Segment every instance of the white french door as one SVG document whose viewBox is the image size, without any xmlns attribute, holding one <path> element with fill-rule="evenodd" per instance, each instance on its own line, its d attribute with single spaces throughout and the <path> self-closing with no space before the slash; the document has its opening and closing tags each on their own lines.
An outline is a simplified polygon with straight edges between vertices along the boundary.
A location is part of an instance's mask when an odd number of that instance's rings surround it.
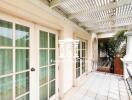
<svg viewBox="0 0 132 100">
<path fill-rule="evenodd" d="M 31 83 L 30 78 L 31 77 L 30 73 L 31 62 L 32 62 L 30 58 L 31 52 L 30 53 L 31 47 L 30 41 L 31 35 L 31 29 L 32 25 L 24 23 L 19 23 L 19 21 L 9 20 L 0 19 L 0 100 L 30 100 L 30 87 Z"/>
<path fill-rule="evenodd" d="M 49 30 L 45 28 L 32 24 L 34 23 L 29 23 L 25 21 L 6 16 L 0 15 L 0 100 L 50 100 L 55 99 L 57 92 L 57 78 L 56 57 L 56 36 L 57 32 L 55 31 Z"/>
<path fill-rule="evenodd" d="M 56 58 L 56 46 L 57 40 L 56 42 L 57 35 L 56 37 L 57 33 L 58 32 L 39 26 L 37 27 L 38 39 L 38 45 L 39 51 L 38 49 L 39 59 L 39 69 L 38 67 L 39 71 L 39 100 L 54 100 L 56 96 L 57 90 L 57 85 L 56 83 L 57 77 Z"/>
<path fill-rule="evenodd" d="M 80 39 L 78 47 L 78 57 L 76 59 L 76 78 L 79 78 L 81 75 L 85 73 L 86 69 L 86 41 Z"/>
</svg>

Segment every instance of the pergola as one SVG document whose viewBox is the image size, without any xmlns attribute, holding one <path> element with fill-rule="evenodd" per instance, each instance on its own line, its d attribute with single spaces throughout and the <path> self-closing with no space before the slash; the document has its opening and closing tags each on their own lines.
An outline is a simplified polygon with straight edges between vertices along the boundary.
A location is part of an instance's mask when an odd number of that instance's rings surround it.
<svg viewBox="0 0 132 100">
<path fill-rule="evenodd" d="M 118 30 L 131 29 L 132 25 L 132 0 L 46 0 L 46 1 L 50 8 L 58 12 L 64 16 L 68 19 L 75 23 L 79 26 L 86 30 L 86 31 L 90 31 L 98 33 L 99 32 L 113 32 Z"/>
</svg>

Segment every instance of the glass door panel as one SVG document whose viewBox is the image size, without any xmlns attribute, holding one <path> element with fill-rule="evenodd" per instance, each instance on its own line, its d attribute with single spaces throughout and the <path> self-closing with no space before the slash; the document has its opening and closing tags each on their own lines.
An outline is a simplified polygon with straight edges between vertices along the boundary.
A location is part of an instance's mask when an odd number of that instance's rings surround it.
<svg viewBox="0 0 132 100">
<path fill-rule="evenodd" d="M 80 75 L 80 59 L 78 57 L 76 60 L 76 77 L 77 79 Z"/>
<path fill-rule="evenodd" d="M 11 76 L 6 77 L 0 78 L 0 100 L 11 100 L 13 97 L 13 77 Z"/>
<path fill-rule="evenodd" d="M 80 56 L 81 58 L 81 42 L 79 40 L 78 49 L 78 57 L 76 59 L 76 77 L 77 79 L 80 75 L 80 71 L 81 65 L 80 67 L 81 63 L 80 65 L 81 60 Z"/>
<path fill-rule="evenodd" d="M 85 71 L 85 58 L 83 58 L 82 63 L 82 73 L 86 72 Z"/>
<path fill-rule="evenodd" d="M 55 37 L 56 39 L 55 35 L 56 34 L 54 34 L 47 32 L 41 30 L 40 32 L 39 30 L 39 62 L 40 60 L 39 65 L 39 83 L 40 87 L 39 85 L 40 96 L 40 100 L 49 100 L 51 96 L 55 95 Z"/>
<path fill-rule="evenodd" d="M 51 50 L 50 48 L 49 53 L 49 64 L 55 64 L 55 50 Z"/>
<path fill-rule="evenodd" d="M 45 49 L 41 49 L 40 52 L 40 67 L 48 65 L 48 50 L 47 49 L 43 50 Z"/>
<path fill-rule="evenodd" d="M 13 39 L 13 28 L 12 30 L 13 26 L 12 23 L 2 20 L 0 20 L 0 46 L 12 46 L 13 44 L 12 37 Z"/>
<path fill-rule="evenodd" d="M 13 47 L 12 49 L 13 43 L 13 24 L 11 22 L 3 21 L 5 20 L 0 20 L 0 100 L 9 100 L 13 99 L 13 73 L 12 75 L 13 71 Z"/>
<path fill-rule="evenodd" d="M 39 40 L 40 38 L 39 45 L 39 50 L 40 48 L 39 53 L 39 68 L 40 66 L 39 71 L 39 83 L 40 87 L 39 85 L 40 95 L 40 100 L 47 100 L 48 98 L 48 32 L 42 31 L 40 31 L 39 34 Z"/>
<path fill-rule="evenodd" d="M 55 43 L 56 45 L 55 40 L 55 34 L 50 33 L 49 36 L 49 40 L 50 48 L 55 48 Z"/>
<path fill-rule="evenodd" d="M 29 69 L 29 50 L 24 49 L 26 50 L 22 49 L 16 49 L 16 72 L 23 71 Z"/>
<path fill-rule="evenodd" d="M 40 75 L 39 73 L 40 79 L 40 85 L 46 84 L 48 81 L 48 67 L 43 67 L 45 68 L 40 68 Z"/>
<path fill-rule="evenodd" d="M 85 73 L 86 69 L 85 65 L 86 67 L 86 60 L 85 62 L 86 58 L 86 42 L 84 41 L 82 41 L 82 74 Z"/>
<path fill-rule="evenodd" d="M 0 75 L 4 75 L 9 74 L 13 72 L 13 60 L 12 59 L 13 57 L 12 52 L 13 54 L 12 49 L 0 49 Z"/>
<path fill-rule="evenodd" d="M 49 83 L 49 97 L 53 96 L 55 93 L 55 80 Z"/>
<path fill-rule="evenodd" d="M 29 95 L 28 97 L 30 89 L 29 86 L 30 88 L 30 83 L 29 79 L 30 80 L 29 76 L 30 72 L 29 73 L 30 69 L 29 71 L 30 66 L 29 68 L 30 64 L 29 66 L 30 62 L 29 55 L 29 39 L 30 41 L 29 37 L 30 39 L 29 30 L 30 30 L 29 27 L 24 26 L 22 25 L 16 24 L 15 27 L 15 31 L 16 29 L 15 34 L 15 63 L 16 61 L 15 66 L 15 70 L 16 74 L 15 76 L 16 82 L 15 87 L 16 93 L 16 97 L 17 99 L 21 98 L 20 99 L 24 98 L 24 100 L 29 100 Z M 20 73 L 17 73 L 18 72 Z"/>
<path fill-rule="evenodd" d="M 16 46 L 19 47 L 29 47 L 29 28 L 21 25 L 16 24 Z"/>
<path fill-rule="evenodd" d="M 30 61 L 29 56 L 29 41 L 30 37 L 29 36 L 29 32 L 30 28 L 25 26 L 2 20 L 0 20 L 0 100 L 29 100 L 30 82 L 29 83 L 30 77 L 29 79 L 30 74 L 29 65 Z M 14 24 L 14 28 L 13 26 Z"/>
<path fill-rule="evenodd" d="M 50 81 L 55 79 L 55 65 L 51 65 L 53 66 L 49 66 L 49 79 Z"/>
<path fill-rule="evenodd" d="M 48 33 L 44 31 L 40 31 L 40 41 L 39 42 L 40 48 L 47 48 L 48 46 Z"/>
<path fill-rule="evenodd" d="M 56 65 L 55 64 L 56 52 L 55 54 L 56 49 L 55 48 L 56 41 L 55 37 L 56 39 L 55 34 L 51 33 L 49 33 L 49 98 L 54 95 L 55 95 L 55 89 L 56 87 L 55 82 L 56 84 L 55 70 L 56 69 L 55 67 Z"/>
<path fill-rule="evenodd" d="M 86 60 L 85 62 L 86 58 L 86 42 L 85 42 L 82 40 L 80 40 L 78 47 L 78 57 L 76 59 L 76 78 L 80 77 L 84 72 L 85 74 L 85 66 Z"/>
<path fill-rule="evenodd" d="M 40 89 L 40 100 L 48 100 L 48 85 L 43 85 L 45 86 L 41 86 Z"/>
<path fill-rule="evenodd" d="M 29 72 L 27 72 L 25 73 L 17 74 L 16 77 L 16 97 L 21 95 L 29 91 Z"/>
</svg>

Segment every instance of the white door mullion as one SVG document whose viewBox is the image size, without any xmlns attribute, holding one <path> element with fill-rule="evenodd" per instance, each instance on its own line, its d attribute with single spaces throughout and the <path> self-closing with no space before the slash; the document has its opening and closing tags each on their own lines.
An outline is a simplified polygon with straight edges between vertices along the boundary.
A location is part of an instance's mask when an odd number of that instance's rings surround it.
<svg viewBox="0 0 132 100">
<path fill-rule="evenodd" d="M 82 41 L 80 39 L 80 73 L 79 71 L 80 75 L 79 77 L 81 77 L 82 71 Z"/>
<path fill-rule="evenodd" d="M 30 100 L 39 100 L 39 98 L 37 98 L 37 93 L 39 92 L 37 88 L 39 88 L 38 86 L 39 82 L 38 84 L 39 79 L 37 73 L 38 75 L 38 64 L 36 59 L 38 59 L 37 50 L 37 42 L 38 44 L 37 40 L 36 36 L 37 38 L 37 34 L 34 33 L 36 33 L 36 29 L 35 25 L 32 25 L 30 28 L 30 50 L 29 48 L 30 54 L 30 58 L 29 56 L 30 60 L 30 64 L 29 68 L 30 76 L 29 81 L 30 79 Z M 31 68 L 34 68 L 35 70 L 36 71 L 31 71 Z M 35 40 L 37 41 L 34 41 Z"/>
<path fill-rule="evenodd" d="M 49 82 L 50 84 L 49 79 L 49 67 L 50 63 L 49 52 L 50 48 L 49 50 L 49 31 L 48 33 L 48 100 L 49 100 Z"/>
<path fill-rule="evenodd" d="M 59 72 L 59 68 L 57 67 L 59 67 L 57 62 L 58 58 L 58 54 L 57 50 L 59 49 L 58 46 L 58 34 L 56 34 L 56 36 L 55 40 L 56 38 L 55 43 L 55 74 L 56 72 L 55 77 L 55 91 L 57 96 L 59 93 L 58 94 L 59 90 L 59 86 L 57 85 L 59 85 L 58 81 L 59 82 L 58 76 Z M 56 99 L 58 99 L 57 97 Z"/>
<path fill-rule="evenodd" d="M 16 90 L 15 92 L 16 88 L 15 90 L 16 85 L 15 72 L 15 62 L 16 64 L 15 57 L 15 23 L 13 23 L 13 100 L 17 99 L 16 98 Z"/>
<path fill-rule="evenodd" d="M 38 26 L 37 25 L 36 23 L 34 30 L 35 28 L 35 33 L 38 33 L 36 34 L 35 35 L 35 40 L 36 38 L 35 45 L 36 48 L 35 49 L 36 55 L 35 53 L 36 57 L 36 60 L 35 58 L 36 62 L 36 76 L 37 78 L 36 85 L 37 90 L 36 93 L 37 91 L 36 95 L 37 99 L 35 100 L 40 100 L 40 87 L 39 78 L 40 68 L 39 63 L 40 59 L 39 55 L 40 55 L 39 40 L 40 40 L 39 35 L 40 35 Z"/>
</svg>

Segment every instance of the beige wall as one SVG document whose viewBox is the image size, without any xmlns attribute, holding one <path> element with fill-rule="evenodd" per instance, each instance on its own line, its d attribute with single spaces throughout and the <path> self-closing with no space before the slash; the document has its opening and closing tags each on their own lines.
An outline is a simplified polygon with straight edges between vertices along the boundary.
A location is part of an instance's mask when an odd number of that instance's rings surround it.
<svg viewBox="0 0 132 100">
<path fill-rule="evenodd" d="M 59 33 L 59 39 L 74 39 L 74 36 L 76 36 L 84 39 L 88 41 L 88 50 L 87 54 L 88 58 L 88 72 L 91 72 L 92 67 L 91 69 L 92 50 L 92 35 L 88 33 L 73 23 L 68 20 L 57 13 L 55 12 L 47 6 L 45 5 L 41 2 L 38 1 L 40 0 L 0 0 L 0 13 L 8 14 L 14 17 L 15 18 L 19 18 L 29 22 L 43 26 L 48 28 L 51 29 L 57 30 Z M 63 58 L 65 59 L 58 59 L 60 60 L 59 65 L 59 81 L 60 95 L 62 95 L 72 88 L 73 84 L 73 64 L 73 60 L 71 57 L 68 61 L 67 58 Z M 73 53 L 72 49 L 70 52 Z"/>
</svg>

